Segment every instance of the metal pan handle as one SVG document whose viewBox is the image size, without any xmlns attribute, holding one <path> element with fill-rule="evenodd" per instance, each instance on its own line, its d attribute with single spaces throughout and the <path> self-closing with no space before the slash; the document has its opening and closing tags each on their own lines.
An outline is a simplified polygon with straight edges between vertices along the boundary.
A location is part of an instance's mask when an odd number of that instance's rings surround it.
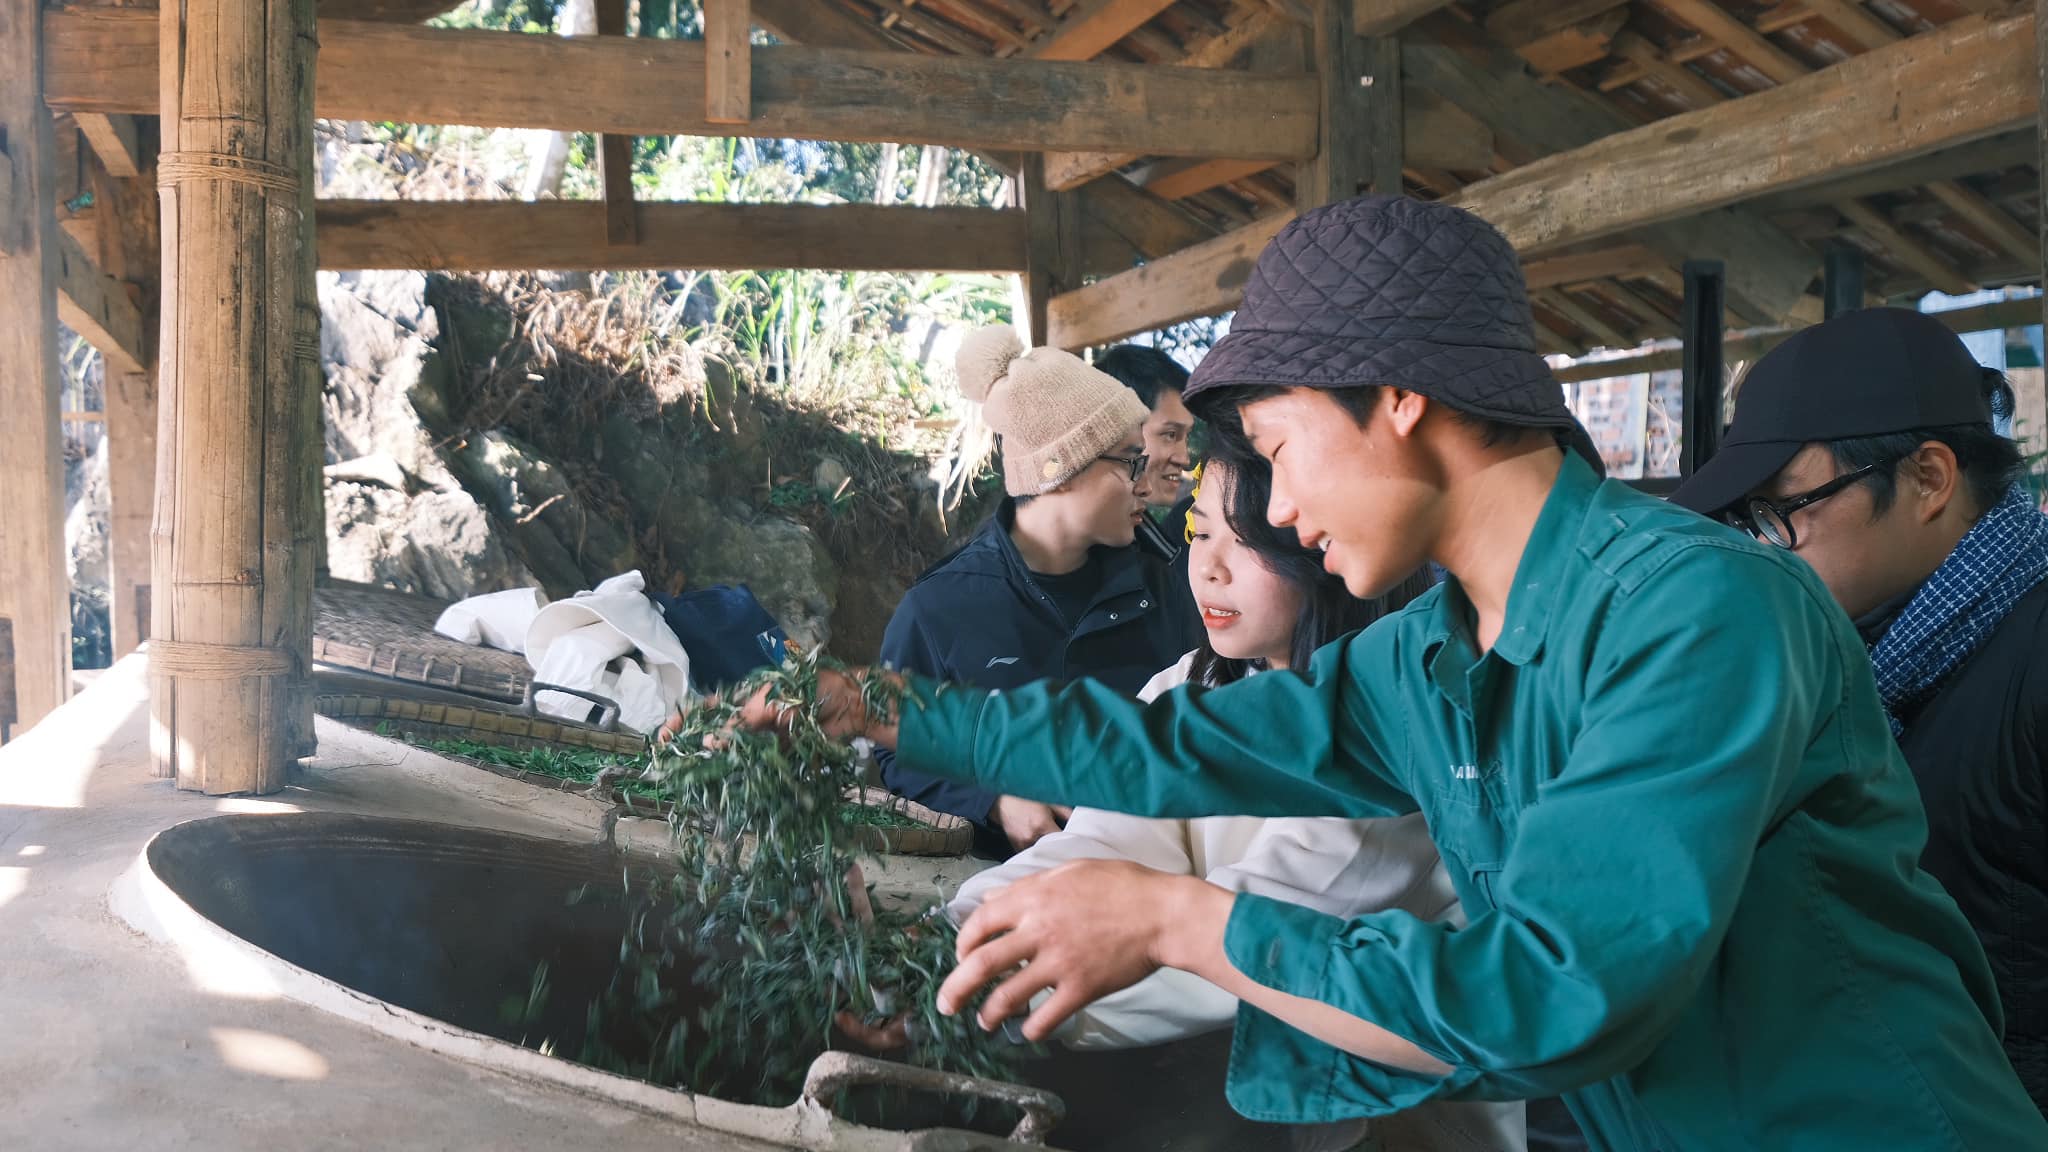
<svg viewBox="0 0 2048 1152">
<path fill-rule="evenodd" d="M 620 705 L 610 698 L 588 691 L 540 681 L 529 681 L 525 691 L 520 711 L 529 716 L 537 716 L 536 694 L 542 690 L 570 695 L 598 705 L 600 709 L 599 719 L 594 726 L 598 731 L 609 732 L 615 730 L 620 713 Z"/>
<path fill-rule="evenodd" d="M 827 1109 L 826 1099 L 841 1090 L 862 1085 L 880 1085 L 950 1095 L 971 1096 L 1017 1107 L 1025 1114 L 1007 1138 L 1014 1143 L 1042 1144 L 1052 1129 L 1064 1118 L 1067 1109 L 1061 1097 L 1039 1088 L 913 1066 L 844 1051 L 827 1051 L 811 1062 L 802 1093 L 805 1102 Z"/>
</svg>

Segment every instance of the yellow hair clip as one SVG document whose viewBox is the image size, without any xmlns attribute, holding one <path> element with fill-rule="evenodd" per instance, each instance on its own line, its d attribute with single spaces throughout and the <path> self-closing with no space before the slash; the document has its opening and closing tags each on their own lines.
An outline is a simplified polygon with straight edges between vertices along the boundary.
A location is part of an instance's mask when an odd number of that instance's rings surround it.
<svg viewBox="0 0 2048 1152">
<path fill-rule="evenodd" d="M 1191 544 L 1196 534 L 1195 519 L 1192 502 L 1185 516 L 1184 543 Z M 1199 499 L 1200 485 L 1204 464 L 1197 464 L 1189 474 L 1193 484 L 1190 495 L 1191 501 Z"/>
</svg>

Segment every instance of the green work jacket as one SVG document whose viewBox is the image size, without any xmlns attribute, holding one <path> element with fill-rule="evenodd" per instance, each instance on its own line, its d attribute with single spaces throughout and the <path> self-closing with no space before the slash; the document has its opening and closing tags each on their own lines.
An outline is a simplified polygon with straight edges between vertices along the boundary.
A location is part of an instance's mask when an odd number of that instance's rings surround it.
<svg viewBox="0 0 2048 1152">
<path fill-rule="evenodd" d="M 1182 688 L 1146 707 L 1089 681 L 986 693 L 917 682 L 901 725 L 900 758 L 919 770 L 974 779 L 1002 793 L 1161 817 L 1425 815 L 1469 917 L 1462 929 L 1392 910 L 1345 920 L 1250 894 L 1237 896 L 1224 943 L 1231 963 L 1258 983 L 1338 1007 L 1408 1039 L 1455 1069 L 1443 1078 L 1401 1072 L 1346 1054 L 1247 1007 L 1238 1021 L 1227 1094 L 1240 1113 L 1263 1121 L 1312 1122 L 1388 1113 L 1431 1099 L 1518 1099 L 1563 1094 L 1597 1149 L 1688 1150 L 2048 1149 L 2048 1129 L 2001 1052 L 1998 998 L 1977 938 L 1939 884 L 1916 866 L 1927 831 L 1915 784 L 1888 730 L 1861 639 L 1811 570 L 1794 557 L 1594 474 L 1574 457 L 1564 464 L 1518 568 L 1498 642 L 1482 655 L 1471 640 L 1469 604 L 1454 583 L 1319 653 L 1305 676 L 1265 675 L 1220 689 Z"/>
</svg>

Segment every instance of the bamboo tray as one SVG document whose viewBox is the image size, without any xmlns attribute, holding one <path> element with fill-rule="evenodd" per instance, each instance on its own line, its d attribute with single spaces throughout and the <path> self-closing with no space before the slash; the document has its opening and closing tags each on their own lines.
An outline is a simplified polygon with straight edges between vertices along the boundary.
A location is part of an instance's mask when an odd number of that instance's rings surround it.
<svg viewBox="0 0 2048 1152">
<path fill-rule="evenodd" d="M 958 856 L 967 853 L 973 845 L 974 832 L 972 824 L 959 816 L 941 813 L 878 788 L 866 787 L 846 798 L 865 807 L 879 808 L 919 822 L 920 827 L 908 828 L 861 825 L 859 831 L 862 847 L 883 854 L 922 856 Z"/>
<path fill-rule="evenodd" d="M 390 690 L 373 690 L 359 677 L 327 677 L 315 701 L 318 714 L 360 728 L 385 731 L 417 741 L 458 739 L 505 748 L 529 749 L 541 746 L 635 757 L 643 756 L 649 747 L 644 737 L 534 714 L 500 705 L 466 701 L 438 692 L 393 685 Z M 871 787 L 847 793 L 847 801 L 892 812 L 917 822 L 919 827 L 856 826 L 860 847 L 879 854 L 936 857 L 961 856 L 971 849 L 975 832 L 970 822 Z M 540 788 L 589 795 L 622 803 L 628 814 L 663 820 L 670 814 L 645 799 L 593 784 L 454 756 L 485 771 Z"/>
<path fill-rule="evenodd" d="M 850 790 L 845 797 L 846 802 L 889 811 L 918 822 L 918 827 L 889 827 L 862 823 L 854 827 L 855 841 L 861 849 L 877 854 L 928 857 L 956 857 L 966 855 L 973 846 L 974 832 L 972 824 L 957 816 L 941 813 L 874 787 Z M 595 791 L 592 795 L 607 796 L 619 802 L 627 815 L 665 820 L 673 814 L 669 805 L 657 805 L 644 797 L 612 791 L 608 787 Z"/>
<path fill-rule="evenodd" d="M 497 747 L 526 750 L 542 746 L 634 757 L 646 754 L 646 738 L 626 732 L 611 731 L 497 705 L 482 703 L 457 703 L 402 694 L 369 692 L 353 689 L 316 696 L 315 712 L 355 727 L 387 731 L 416 741 L 465 740 Z M 590 791 L 590 782 L 567 779 L 462 757 L 456 757 L 483 770 L 541 788 L 581 793 Z"/>
<path fill-rule="evenodd" d="M 426 685 L 462 695 L 516 705 L 525 700 L 532 670 L 522 654 L 457 642 L 435 633 L 433 627 L 447 603 L 436 599 L 360 584 L 335 582 L 315 588 L 312 657 L 316 663 L 365 672 L 390 679 Z"/>
</svg>

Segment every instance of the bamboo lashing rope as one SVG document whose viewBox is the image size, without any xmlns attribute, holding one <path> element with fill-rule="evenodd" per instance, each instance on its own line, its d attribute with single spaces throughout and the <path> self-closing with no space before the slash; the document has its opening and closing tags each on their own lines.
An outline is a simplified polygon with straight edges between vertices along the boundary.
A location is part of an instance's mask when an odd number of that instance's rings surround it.
<svg viewBox="0 0 2048 1152">
<path fill-rule="evenodd" d="M 297 195 L 301 185 L 298 174 L 287 168 L 263 160 L 222 153 L 183 151 L 160 155 L 158 162 L 158 184 L 160 188 L 170 188 L 185 183 L 205 181 L 243 183 L 265 191 Z"/>
<path fill-rule="evenodd" d="M 181 642 L 156 639 L 149 643 L 149 660 L 154 672 L 199 679 L 233 679 L 292 675 L 297 667 L 292 652 L 280 648 Z"/>
</svg>

